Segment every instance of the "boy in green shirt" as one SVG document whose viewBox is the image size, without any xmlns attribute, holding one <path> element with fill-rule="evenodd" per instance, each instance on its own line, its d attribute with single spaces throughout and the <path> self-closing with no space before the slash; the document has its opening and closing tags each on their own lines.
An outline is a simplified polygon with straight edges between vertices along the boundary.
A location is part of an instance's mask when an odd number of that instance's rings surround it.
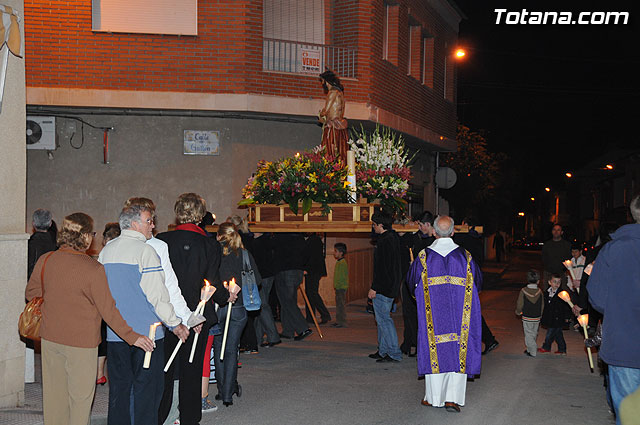
<svg viewBox="0 0 640 425">
<path fill-rule="evenodd" d="M 331 326 L 341 328 L 346 326 L 346 312 L 345 308 L 346 294 L 348 287 L 349 280 L 348 273 L 348 267 L 345 257 L 347 250 L 346 244 L 342 243 L 336 243 L 334 246 L 334 258 L 337 260 L 334 271 L 334 286 L 336 301 L 336 322 Z"/>
</svg>

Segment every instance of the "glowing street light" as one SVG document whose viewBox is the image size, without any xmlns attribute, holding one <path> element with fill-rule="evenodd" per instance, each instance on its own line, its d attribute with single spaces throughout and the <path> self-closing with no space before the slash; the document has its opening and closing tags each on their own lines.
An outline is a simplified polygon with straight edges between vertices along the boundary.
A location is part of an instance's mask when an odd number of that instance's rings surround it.
<svg viewBox="0 0 640 425">
<path fill-rule="evenodd" d="M 565 172 L 565 176 L 568 178 L 571 178 L 573 176 L 572 173 L 568 172 L 566 174 Z"/>
<path fill-rule="evenodd" d="M 525 213 L 523 212 L 518 212 L 518 215 L 522 217 L 526 216 L 525 215 Z"/>
<path fill-rule="evenodd" d="M 531 201 L 535 201 L 535 197 L 531 197 L 530 199 Z"/>
<path fill-rule="evenodd" d="M 464 49 L 460 48 L 459 48 L 455 51 L 455 56 L 457 59 L 461 59 L 465 57 L 466 56 L 466 52 Z"/>
<path fill-rule="evenodd" d="M 609 164 L 607 164 L 605 168 L 609 170 L 612 170 L 614 168 L 613 165 Z"/>
<path fill-rule="evenodd" d="M 545 189 L 543 189 L 547 192 L 550 192 L 551 189 L 549 187 L 545 187 Z"/>
</svg>

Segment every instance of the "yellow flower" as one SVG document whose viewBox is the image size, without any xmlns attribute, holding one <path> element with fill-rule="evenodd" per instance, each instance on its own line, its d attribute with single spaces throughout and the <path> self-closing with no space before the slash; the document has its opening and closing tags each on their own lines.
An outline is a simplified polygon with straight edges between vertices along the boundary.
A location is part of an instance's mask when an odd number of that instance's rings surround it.
<svg viewBox="0 0 640 425">
<path fill-rule="evenodd" d="M 311 173 L 310 173 L 308 177 L 311 182 L 316 183 L 318 182 L 318 178 L 315 172 Z"/>
<path fill-rule="evenodd" d="M 343 188 L 345 188 L 349 186 L 350 186 L 350 182 L 345 180 L 343 184 Z"/>
</svg>

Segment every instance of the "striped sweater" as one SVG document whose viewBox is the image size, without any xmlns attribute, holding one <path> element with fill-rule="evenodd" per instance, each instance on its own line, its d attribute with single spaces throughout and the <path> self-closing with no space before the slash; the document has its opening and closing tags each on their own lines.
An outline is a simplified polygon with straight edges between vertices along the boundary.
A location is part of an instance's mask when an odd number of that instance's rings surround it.
<svg viewBox="0 0 640 425">
<path fill-rule="evenodd" d="M 182 320 L 177 317 L 171 304 L 168 291 L 164 283 L 164 274 L 159 257 L 153 248 L 147 244 L 145 236 L 136 231 L 128 229 L 122 231 L 120 236 L 107 244 L 100 253 L 99 260 L 104 266 L 109 286 L 117 307 L 128 324 L 137 332 L 143 334 L 148 334 L 150 325 L 156 322 L 162 322 L 171 328 L 180 324 Z M 109 328 L 107 334 L 107 341 L 119 342 L 122 340 Z M 157 327 L 156 332 L 156 340 L 164 337 L 163 327 Z"/>
</svg>

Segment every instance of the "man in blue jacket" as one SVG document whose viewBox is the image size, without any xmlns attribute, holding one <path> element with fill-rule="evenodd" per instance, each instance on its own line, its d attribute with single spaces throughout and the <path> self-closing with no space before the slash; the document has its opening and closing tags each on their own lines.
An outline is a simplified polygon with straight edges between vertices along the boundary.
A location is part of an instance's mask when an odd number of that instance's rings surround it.
<svg viewBox="0 0 640 425">
<path fill-rule="evenodd" d="M 600 356 L 609 366 L 609 384 L 618 424 L 620 424 L 619 407 L 623 399 L 640 387 L 640 323 L 638 319 L 640 309 L 640 195 L 635 195 L 630 204 L 630 210 L 635 223 L 623 226 L 611 235 L 613 239 L 603 247 L 595 261 L 588 285 L 589 299 L 593 307 L 604 314 Z"/>
</svg>

